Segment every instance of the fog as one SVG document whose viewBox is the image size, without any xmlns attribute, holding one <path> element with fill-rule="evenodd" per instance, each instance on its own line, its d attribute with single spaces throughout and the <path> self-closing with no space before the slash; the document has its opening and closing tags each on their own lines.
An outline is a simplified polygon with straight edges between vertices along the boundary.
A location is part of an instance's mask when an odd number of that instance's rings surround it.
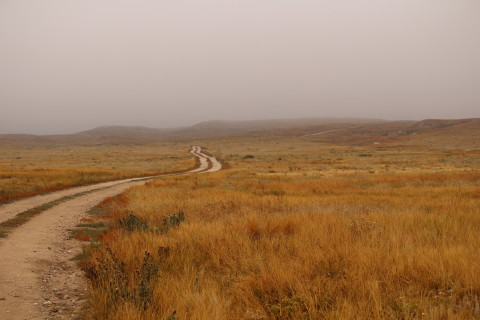
<svg viewBox="0 0 480 320">
<path fill-rule="evenodd" d="M 140 0 L 0 0 L 0 133 L 51 133 L 74 132 L 102 125 L 137 125 L 155 127 L 176 127 L 214 119 L 240 120 L 255 119 L 315 117 L 370 117 L 392 119 L 457 118 L 480 117 L 480 0 L 301 0 L 174 0 L 168 1 Z"/>
</svg>

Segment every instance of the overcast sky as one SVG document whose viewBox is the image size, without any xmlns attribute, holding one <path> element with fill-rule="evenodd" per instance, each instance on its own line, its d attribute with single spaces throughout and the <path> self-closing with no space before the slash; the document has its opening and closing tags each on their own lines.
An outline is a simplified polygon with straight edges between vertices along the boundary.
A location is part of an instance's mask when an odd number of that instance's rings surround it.
<svg viewBox="0 0 480 320">
<path fill-rule="evenodd" d="M 0 0 L 0 133 L 51 133 L 74 132 L 102 125 L 140 125 L 154 127 L 184 126 L 211 119 L 257 119 L 303 117 L 370 117 L 392 119 L 454 118 L 480 117 L 480 0 L 151 0 Z"/>
</svg>

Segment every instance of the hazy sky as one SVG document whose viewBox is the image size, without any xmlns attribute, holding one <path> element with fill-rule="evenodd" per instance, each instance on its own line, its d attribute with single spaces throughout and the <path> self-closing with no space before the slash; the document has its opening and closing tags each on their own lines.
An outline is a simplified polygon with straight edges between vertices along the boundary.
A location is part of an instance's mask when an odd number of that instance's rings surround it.
<svg viewBox="0 0 480 320">
<path fill-rule="evenodd" d="M 480 117 L 480 0 L 145 0 L 0 0 L 0 133 L 46 133 L 73 132 L 101 125 L 141 125 L 155 127 L 181 126 L 212 119 L 256 119 L 302 117 L 371 117 L 391 119 L 452 118 Z"/>
</svg>

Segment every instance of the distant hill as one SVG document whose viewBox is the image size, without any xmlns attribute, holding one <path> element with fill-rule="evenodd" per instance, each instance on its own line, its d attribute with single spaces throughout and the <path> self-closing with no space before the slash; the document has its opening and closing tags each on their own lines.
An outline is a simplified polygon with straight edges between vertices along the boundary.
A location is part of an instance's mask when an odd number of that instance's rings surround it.
<svg viewBox="0 0 480 320">
<path fill-rule="evenodd" d="M 26 134 L 0 134 L 0 144 L 6 144 L 27 143 L 35 144 L 40 143 L 51 143 L 52 141 L 47 138 L 48 137 Z"/>
<path fill-rule="evenodd" d="M 282 136 L 297 136 L 314 141 L 339 144 L 358 145 L 376 143 L 386 143 L 394 141 L 405 141 L 416 135 L 420 138 L 434 137 L 445 134 L 478 138 L 480 134 L 480 119 L 440 120 L 430 119 L 419 121 L 390 121 L 375 119 L 336 118 L 304 118 L 300 119 L 281 119 L 246 121 L 226 121 L 218 120 L 202 122 L 189 127 L 164 129 L 133 126 L 103 126 L 73 134 L 61 135 L 44 135 L 6 134 L 0 135 L 0 144 L 109 144 L 142 143 L 170 140 L 187 140 L 243 136 L 277 135 Z"/>
<path fill-rule="evenodd" d="M 77 133 L 73 135 L 81 141 L 89 141 L 99 143 L 128 143 L 145 142 L 163 140 L 165 139 L 167 134 L 173 132 L 181 130 L 177 128 L 173 129 L 162 129 L 134 126 L 102 126 L 90 130 Z"/>
<path fill-rule="evenodd" d="M 418 121 L 394 121 L 372 124 L 367 124 L 352 128 L 331 132 L 322 135 L 307 137 L 311 140 L 320 142 L 351 145 L 386 144 L 398 144 L 411 145 L 420 144 L 434 146 L 439 146 L 448 144 L 453 147 L 458 146 L 480 146 L 480 119 L 473 118 L 471 119 L 447 120 L 429 119 Z"/>
<path fill-rule="evenodd" d="M 315 131 L 318 128 L 326 126 L 341 126 L 358 124 L 377 123 L 385 122 L 385 120 L 371 119 L 334 118 L 300 118 L 298 119 L 278 119 L 264 120 L 242 121 L 231 121 L 217 120 L 202 122 L 187 128 L 173 132 L 171 136 L 181 137 L 185 138 L 192 137 L 212 138 L 222 136 L 231 136 L 248 134 L 251 135 L 268 133 L 283 134 L 298 132 L 301 133 L 311 130 Z"/>
<path fill-rule="evenodd" d="M 471 126 L 474 127 L 480 125 L 480 118 L 471 118 L 469 119 L 450 120 L 436 119 L 428 119 L 416 122 L 415 124 L 411 126 L 411 130 L 417 130 L 423 132 L 433 130 L 446 128 L 451 127 L 467 127 Z"/>
<path fill-rule="evenodd" d="M 168 132 L 171 132 L 180 129 L 157 129 L 145 127 L 137 126 L 102 126 L 87 131 L 83 131 L 78 133 L 79 135 L 100 136 L 138 136 L 142 137 L 146 136 L 157 137 Z"/>
<path fill-rule="evenodd" d="M 244 131 L 273 130 L 274 129 L 287 129 L 313 126 L 337 123 L 356 123 L 360 124 L 365 123 L 370 123 L 385 122 L 385 120 L 373 119 L 338 118 L 300 118 L 298 119 L 278 119 L 264 120 L 242 121 L 226 121 L 218 120 L 203 122 L 195 125 L 189 128 L 191 130 L 205 130 Z"/>
</svg>

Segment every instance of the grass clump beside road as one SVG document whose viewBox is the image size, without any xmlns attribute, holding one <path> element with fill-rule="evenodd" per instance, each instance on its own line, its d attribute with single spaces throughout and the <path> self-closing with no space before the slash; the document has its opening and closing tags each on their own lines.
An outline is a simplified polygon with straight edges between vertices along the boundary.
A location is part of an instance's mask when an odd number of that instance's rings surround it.
<svg viewBox="0 0 480 320">
<path fill-rule="evenodd" d="M 325 149 L 283 145 L 276 149 L 270 142 L 263 153 L 255 148 L 256 158 L 242 159 L 246 152 L 232 148 L 222 150 L 222 157 L 234 165 L 231 169 L 208 175 L 169 177 L 132 188 L 120 197 L 107 200 L 97 210 L 110 224 L 94 246 L 88 247 L 81 264 L 90 281 L 88 316 L 99 319 L 437 319 L 476 319 L 480 317 L 480 254 L 480 172 L 474 169 L 476 159 L 459 153 L 451 162 L 431 161 L 444 156 L 432 149 L 422 153 L 404 149 L 344 148 Z M 161 232 L 157 229 L 178 212 L 183 212 L 184 221 Z M 290 155 L 284 151 L 295 147 Z M 282 157 L 285 161 L 269 161 Z M 369 153 L 372 157 L 358 156 Z"/>
</svg>

